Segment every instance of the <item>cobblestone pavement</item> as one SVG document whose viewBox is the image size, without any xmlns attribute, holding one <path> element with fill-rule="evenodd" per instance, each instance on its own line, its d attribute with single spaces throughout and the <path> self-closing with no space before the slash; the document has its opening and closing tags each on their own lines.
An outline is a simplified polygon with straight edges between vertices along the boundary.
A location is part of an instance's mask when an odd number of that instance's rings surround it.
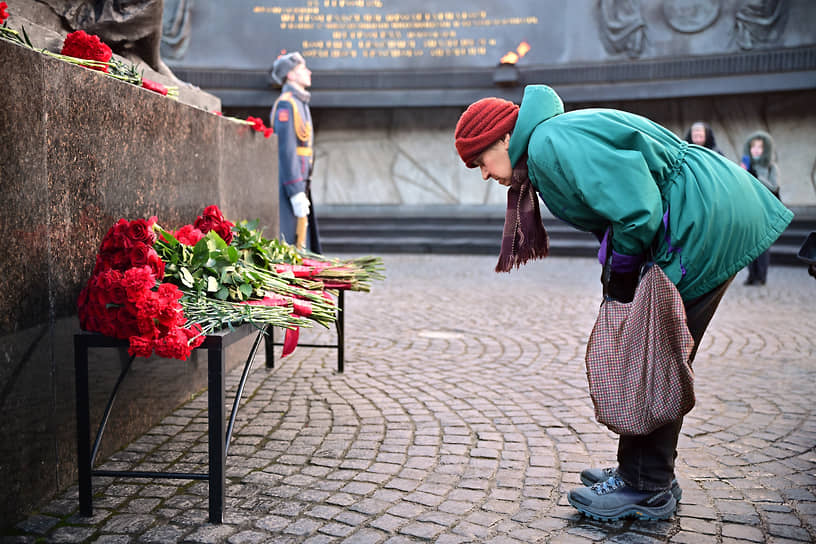
<svg viewBox="0 0 816 544">
<path fill-rule="evenodd" d="M 816 537 L 816 329 L 813 325 L 815 282 L 802 267 L 772 267 L 767 287 L 745 287 L 742 271 L 724 298 L 696 360 L 698 405 L 685 420 L 676 472 L 684 493 L 676 516 L 669 521 L 599 523 L 582 517 L 566 503 L 565 492 L 578 485 L 583 467 L 614 465 L 616 437 L 594 421 L 583 364 L 585 345 L 599 301 L 598 265 L 587 259 L 550 258 L 504 276 L 495 274 L 493 257 L 387 256 L 387 280 L 374 285 L 373 293 L 347 295 L 347 357 L 345 374 L 336 374 L 334 350 L 301 348 L 271 371 L 260 365 L 250 375 L 227 462 L 227 501 L 224 525 L 207 524 L 207 484 L 202 482 L 95 479 L 94 517 L 78 517 L 75 487 L 17 526 L 25 535 L 4 541 L 99 542 L 226 542 L 237 544 L 264 542 L 348 543 L 459 542 L 652 543 L 813 542 Z M 116 468 L 206 471 L 206 395 L 199 395 L 104 464 Z M 229 376 L 233 393 L 240 376 L 240 367 Z M 312 340 L 333 339 L 329 332 L 320 332 Z"/>
</svg>

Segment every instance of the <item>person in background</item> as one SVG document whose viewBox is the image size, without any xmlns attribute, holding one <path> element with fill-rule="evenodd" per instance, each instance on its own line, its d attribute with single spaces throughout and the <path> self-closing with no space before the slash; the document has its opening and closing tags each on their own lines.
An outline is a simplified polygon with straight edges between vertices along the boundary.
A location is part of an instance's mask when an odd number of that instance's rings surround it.
<svg viewBox="0 0 816 544">
<path fill-rule="evenodd" d="M 556 91 L 544 85 L 526 86 L 520 107 L 502 98 L 484 98 L 470 105 L 460 117 L 454 133 L 456 151 L 467 167 L 480 169 L 483 180 L 493 179 L 507 188 L 507 208 L 497 272 L 505 272 L 549 253 L 549 242 L 539 212 L 539 196 L 552 214 L 578 229 L 596 234 L 604 250 L 610 240 L 611 274 L 604 280 L 609 295 L 622 302 L 632 301 L 643 261 L 652 260 L 676 286 L 683 300 L 689 330 L 695 342 L 691 360 L 720 301 L 737 272 L 770 246 L 792 220 L 793 214 L 738 165 L 699 146 L 687 144 L 665 128 L 641 116 L 619 110 L 596 108 L 566 112 Z M 646 435 L 618 437 L 618 467 L 589 467 L 579 475 L 584 486 L 569 491 L 567 502 L 589 517 L 612 522 L 621 518 L 664 519 L 672 517 L 682 493 L 674 474 L 678 440 L 683 417 Z M 513 329 L 540 328 L 542 324 L 518 322 Z M 551 310 L 541 309 L 548 319 L 558 319 Z M 599 254 L 599 260 L 606 263 L 606 255 Z"/>
<path fill-rule="evenodd" d="M 275 61 L 269 74 L 272 81 L 282 86 L 281 93 L 270 111 L 270 122 L 278 139 L 280 235 L 285 241 L 317 253 L 321 252 L 317 220 L 314 212 L 311 191 L 311 178 L 313 166 L 313 129 L 311 113 L 309 108 L 310 94 L 306 89 L 311 86 L 311 72 L 299 52 L 280 55 Z"/>
<path fill-rule="evenodd" d="M 775 153 L 773 140 L 767 132 L 757 131 L 749 136 L 744 145 L 741 165 L 765 186 L 775 197 L 780 198 L 779 175 L 778 167 L 775 161 Z M 770 251 L 766 250 L 748 265 L 748 277 L 744 284 L 750 286 L 760 286 L 766 284 L 770 258 Z"/>
<path fill-rule="evenodd" d="M 690 143 L 702 146 L 712 150 L 722 155 L 725 155 L 717 146 L 713 132 L 710 126 L 707 123 L 700 121 L 693 123 L 686 133 L 684 140 L 688 143 Z"/>
</svg>

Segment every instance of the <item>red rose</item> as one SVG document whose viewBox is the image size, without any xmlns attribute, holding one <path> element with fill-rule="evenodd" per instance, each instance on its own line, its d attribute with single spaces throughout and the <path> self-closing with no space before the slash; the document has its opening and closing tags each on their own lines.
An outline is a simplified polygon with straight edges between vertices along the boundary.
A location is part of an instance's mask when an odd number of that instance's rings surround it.
<svg viewBox="0 0 816 544">
<path fill-rule="evenodd" d="M 174 235 L 177 240 L 181 243 L 189 246 L 193 246 L 204 237 L 204 233 L 200 230 L 192 225 L 185 225 L 178 230 Z"/>
<path fill-rule="evenodd" d="M 137 319 L 137 322 L 139 333 L 142 337 L 154 339 L 158 337 L 159 331 L 156 325 L 155 321 L 153 317 L 147 317 L 141 318 L 141 317 Z"/>
<path fill-rule="evenodd" d="M 162 299 L 163 304 L 167 304 L 169 302 L 174 302 L 179 300 L 183 295 L 179 288 L 175 285 L 170 283 L 161 283 L 158 287 L 157 293 L 160 299 Z"/>
<path fill-rule="evenodd" d="M 199 216 L 195 222 L 194 227 L 198 229 L 205 234 L 213 230 L 229 245 L 232 241 L 233 235 L 231 230 L 234 224 L 224 219 L 220 211 L 216 206 L 211 206 L 205 209 L 203 216 Z"/>
<path fill-rule="evenodd" d="M 165 86 L 159 83 L 149 80 L 142 78 L 142 87 L 155 92 L 163 95 L 167 95 L 168 90 Z"/>
<path fill-rule="evenodd" d="M 149 246 L 142 242 L 136 242 L 132 248 L 127 252 L 132 266 L 139 267 L 148 265 L 148 257 L 150 252 L 154 250 Z"/>
<path fill-rule="evenodd" d="M 92 286 L 106 292 L 111 292 L 114 286 L 120 284 L 123 278 L 123 274 L 119 270 L 110 269 L 92 277 L 91 282 Z"/>
<path fill-rule="evenodd" d="M 99 314 L 97 310 L 93 305 L 89 304 L 84 307 L 84 310 L 81 310 L 79 314 L 80 320 L 80 325 L 83 330 L 91 332 L 100 332 L 101 328 L 99 321 Z"/>
<path fill-rule="evenodd" d="M 183 360 L 188 359 L 192 349 L 188 344 L 188 338 L 182 329 L 176 328 L 170 330 L 162 337 L 155 342 L 155 353 L 161 357 L 172 358 Z"/>
<path fill-rule="evenodd" d="M 132 267 L 129 252 L 125 250 L 120 250 L 105 256 L 110 259 L 110 263 L 112 268 L 119 270 L 124 272 Z"/>
<path fill-rule="evenodd" d="M 155 286 L 156 281 L 151 269 L 147 266 L 129 268 L 125 271 L 123 279 L 121 283 L 127 293 L 128 299 L 135 301 L 139 299 L 142 291 L 149 290 Z"/>
<path fill-rule="evenodd" d="M 105 62 L 109 62 L 112 56 L 112 52 L 110 48 L 100 40 L 98 36 L 86 34 L 83 30 L 78 30 L 67 35 L 64 41 L 61 54 L 77 58 Z M 93 68 L 107 73 L 108 65 L 98 67 Z"/>
<path fill-rule="evenodd" d="M 127 301 L 127 293 L 121 281 L 111 287 L 113 288 L 108 292 L 109 302 L 119 305 L 124 305 Z"/>
<path fill-rule="evenodd" d="M 211 230 L 219 223 L 216 219 L 208 216 L 203 217 L 199 216 L 194 223 L 194 227 L 199 230 L 204 234 L 208 233 Z"/>
<path fill-rule="evenodd" d="M 201 214 L 205 217 L 210 217 L 215 219 L 220 222 L 225 220 L 224 216 L 220 209 L 215 205 L 210 205 L 205 208 Z"/>
<path fill-rule="evenodd" d="M 109 308 L 101 311 L 98 315 L 98 321 L 99 329 L 96 331 L 110 337 L 117 337 L 117 326 L 118 312 L 116 308 Z"/>
<path fill-rule="evenodd" d="M 128 234 L 131 239 L 136 242 L 141 242 L 151 247 L 156 242 L 156 235 L 152 228 L 151 224 L 146 220 L 142 219 L 138 219 L 130 222 L 128 226 Z"/>
<path fill-rule="evenodd" d="M 7 11 L 7 4 L 5 1 L 1 2 L 0 3 L 0 24 L 1 24 L 9 17 L 9 13 Z"/>
<path fill-rule="evenodd" d="M 214 228 L 215 232 L 224 240 L 227 245 L 231 244 L 233 238 L 232 229 L 233 224 L 225 221 L 217 224 Z"/>
<path fill-rule="evenodd" d="M 188 337 L 188 343 L 191 348 L 195 348 L 201 345 L 204 341 L 206 337 L 203 333 L 200 324 L 195 323 L 186 328 L 182 329 Z"/>
<path fill-rule="evenodd" d="M 140 333 L 138 320 L 136 315 L 127 307 L 120 307 L 116 313 L 116 338 L 128 338 Z"/>
<path fill-rule="evenodd" d="M 182 326 L 187 321 L 183 314 L 181 305 L 175 302 L 171 303 L 165 304 L 156 316 L 160 329 L 171 329 Z"/>
<path fill-rule="evenodd" d="M 153 348 L 153 343 L 151 339 L 138 336 L 131 336 L 129 339 L 129 345 L 128 352 L 130 356 L 147 357 L 152 356 Z"/>
<path fill-rule="evenodd" d="M 157 316 L 163 307 L 163 304 L 157 292 L 148 290 L 143 292 L 144 294 L 139 300 L 134 303 L 136 314 L 139 319 L 149 318 L 153 318 Z"/>
<path fill-rule="evenodd" d="M 165 269 L 165 265 L 164 261 L 160 258 L 158 254 L 152 247 L 148 256 L 148 260 L 147 264 L 151 269 L 155 278 L 159 281 L 163 280 Z"/>
<path fill-rule="evenodd" d="M 271 137 L 272 134 L 274 134 L 274 129 L 270 127 L 271 128 L 265 128 L 263 131 L 265 139 Z"/>
<path fill-rule="evenodd" d="M 262 131 L 264 126 L 263 121 L 262 119 L 251 116 L 248 116 L 246 120 L 253 124 L 253 129 L 257 131 Z"/>
</svg>

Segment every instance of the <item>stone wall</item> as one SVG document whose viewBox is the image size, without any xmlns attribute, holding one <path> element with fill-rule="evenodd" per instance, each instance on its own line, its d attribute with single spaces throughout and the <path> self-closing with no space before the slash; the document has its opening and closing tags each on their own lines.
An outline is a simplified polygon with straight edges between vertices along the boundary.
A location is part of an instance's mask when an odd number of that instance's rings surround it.
<svg viewBox="0 0 816 544">
<path fill-rule="evenodd" d="M 317 206 L 376 205 L 421 206 L 444 205 L 470 206 L 480 204 L 504 206 L 505 193 L 496 183 L 482 183 L 477 172 L 466 169 L 458 159 L 453 144 L 453 131 L 462 108 L 404 108 L 400 109 L 351 109 L 313 110 L 316 129 L 316 163 L 312 189 Z M 812 106 L 816 99 L 816 90 L 758 95 L 738 95 L 696 98 L 649 100 L 596 104 L 566 104 L 567 110 L 585 107 L 615 107 L 644 115 L 662 124 L 682 137 L 694 121 L 703 120 L 711 123 L 719 146 L 729 159 L 738 160 L 744 140 L 752 131 L 760 129 L 769 132 L 775 140 L 780 168 L 783 202 L 794 207 L 816 207 L 816 112 Z M 269 113 L 258 110 L 254 113 L 266 117 Z"/>
<path fill-rule="evenodd" d="M 266 139 L 246 125 L 233 122 L 93 71 L 65 63 L 0 39 L 0 139 L 5 147 L 0 155 L 0 237 L 3 241 L 2 288 L 0 292 L 0 445 L 0 526 L 7 527 L 55 491 L 76 482 L 73 352 L 73 334 L 80 330 L 75 316 L 77 295 L 93 268 L 95 254 L 106 231 L 121 217 L 131 219 L 156 215 L 165 227 L 174 228 L 193 221 L 205 206 L 216 203 L 231 220 L 260 218 L 268 235 L 277 235 L 276 139 Z M 199 353 L 186 362 L 153 358 L 135 362 L 119 396 L 100 453 L 100 460 L 142 433 L 180 403 L 206 387 L 206 357 Z M 119 353 L 98 350 L 90 362 L 92 425 L 96 425 L 120 368 Z M 239 342 L 227 356 L 231 366 L 244 359 L 249 346 Z"/>
</svg>

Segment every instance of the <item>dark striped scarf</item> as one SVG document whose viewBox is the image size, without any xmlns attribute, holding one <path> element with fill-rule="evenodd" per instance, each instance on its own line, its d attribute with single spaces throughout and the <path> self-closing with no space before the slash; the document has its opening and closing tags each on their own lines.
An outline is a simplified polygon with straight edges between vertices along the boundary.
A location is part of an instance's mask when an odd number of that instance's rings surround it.
<svg viewBox="0 0 816 544">
<path fill-rule="evenodd" d="M 527 162 L 526 155 L 518 161 L 517 165 L 513 170 L 512 182 L 507 192 L 507 206 L 499 259 L 495 269 L 496 272 L 509 272 L 513 267 L 517 268 L 531 259 L 538 259 L 546 257 L 549 252 L 549 238 L 542 222 L 537 194 L 528 177 Z"/>
</svg>

